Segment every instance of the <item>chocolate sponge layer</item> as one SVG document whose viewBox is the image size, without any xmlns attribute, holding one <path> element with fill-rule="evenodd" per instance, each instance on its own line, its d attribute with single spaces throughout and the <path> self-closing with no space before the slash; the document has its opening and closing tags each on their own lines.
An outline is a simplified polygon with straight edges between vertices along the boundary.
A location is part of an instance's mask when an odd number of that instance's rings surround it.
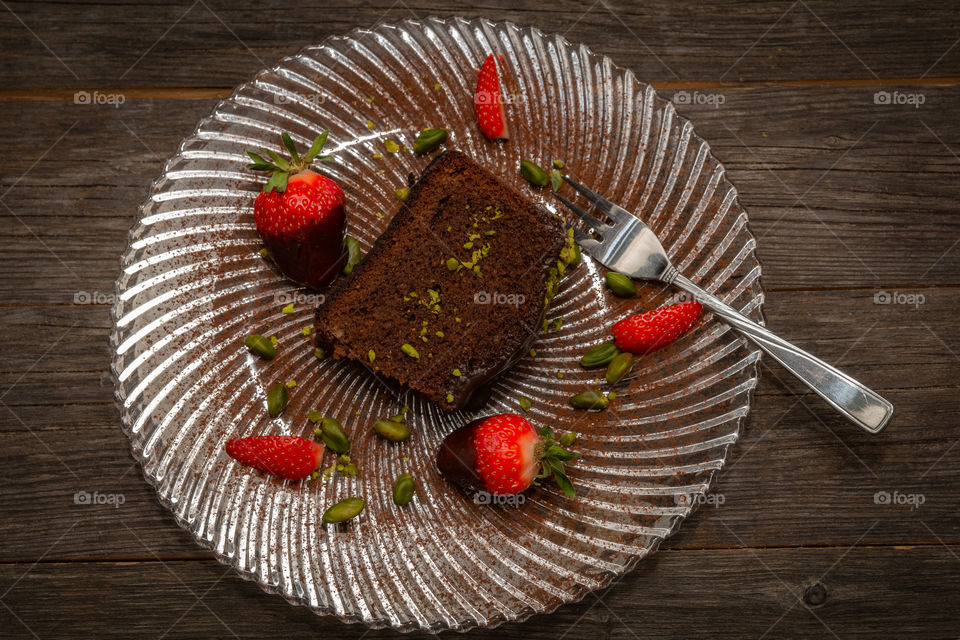
<svg viewBox="0 0 960 640">
<path fill-rule="evenodd" d="M 381 237 L 350 276 L 336 281 L 317 313 L 316 342 L 334 358 L 361 361 L 379 375 L 418 392 L 448 411 L 465 407 L 473 393 L 509 367 L 518 354 L 526 352 L 540 328 L 544 310 L 549 267 L 554 266 L 565 239 L 562 223 L 542 208 L 534 206 L 459 151 L 445 151 L 427 167 Z M 402 350 L 404 343 L 413 347 L 420 357 L 412 357 Z M 455 271 L 449 268 L 450 259 L 458 263 Z"/>
</svg>

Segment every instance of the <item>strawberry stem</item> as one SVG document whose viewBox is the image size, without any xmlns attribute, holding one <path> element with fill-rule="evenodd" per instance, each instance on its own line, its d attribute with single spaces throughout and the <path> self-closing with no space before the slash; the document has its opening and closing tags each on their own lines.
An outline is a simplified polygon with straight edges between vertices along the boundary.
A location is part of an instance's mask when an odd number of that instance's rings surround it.
<svg viewBox="0 0 960 640">
<path fill-rule="evenodd" d="M 543 427 L 540 431 L 541 440 L 536 447 L 534 454 L 535 459 L 540 466 L 540 472 L 536 475 L 537 479 L 552 477 L 567 498 L 575 497 L 575 491 L 571 482 L 565 473 L 564 462 L 572 461 L 581 457 L 579 453 L 569 451 L 559 444 L 555 437 L 554 431 L 549 427 Z"/>
<path fill-rule="evenodd" d="M 263 155 L 247 150 L 248 155 L 253 162 L 246 166 L 250 169 L 256 171 L 271 171 L 271 176 L 263 186 L 263 190 L 268 193 L 272 191 L 283 192 L 286 188 L 289 176 L 310 168 L 314 160 L 324 162 L 332 160 L 331 156 L 317 156 L 327 141 L 328 133 L 325 131 L 315 139 L 308 151 L 302 157 L 298 154 L 295 143 L 287 132 L 281 133 L 281 139 L 284 146 L 290 154 L 291 160 L 287 160 L 275 152 L 265 148 L 260 151 L 271 159 L 265 159 Z"/>
</svg>

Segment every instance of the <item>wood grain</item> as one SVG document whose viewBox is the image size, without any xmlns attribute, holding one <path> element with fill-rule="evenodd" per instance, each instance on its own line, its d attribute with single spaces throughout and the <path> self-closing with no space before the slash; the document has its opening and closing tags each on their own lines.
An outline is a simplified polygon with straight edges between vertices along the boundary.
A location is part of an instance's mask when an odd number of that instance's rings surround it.
<svg viewBox="0 0 960 640">
<path fill-rule="evenodd" d="M 737 549 L 703 552 L 659 552 L 613 586 L 548 615 L 535 616 L 527 622 L 469 633 L 469 637 L 525 640 L 529 638 L 747 638 L 874 638 L 883 637 L 944 638 L 960 599 L 960 586 L 955 578 L 959 561 L 951 549 L 939 546 L 903 548 L 848 548 L 769 550 Z M 370 630 L 362 625 L 346 625 L 267 595 L 211 560 L 201 562 L 43 563 L 33 567 L 19 583 L 27 565 L 0 565 L 0 589 L 9 589 L 0 616 L 4 629 L 23 637 L 53 637 L 70 628 L 75 637 L 119 638 L 276 637 L 281 629 L 285 637 L 388 638 L 428 638 L 421 634 L 401 636 L 389 630 Z M 37 593 L 55 594 L 46 598 L 36 598 Z"/>
<path fill-rule="evenodd" d="M 960 470 L 957 307 L 960 302 L 960 123 L 960 46 L 957 8 L 949 2 L 715 2 L 559 0 L 553 3 L 493 0 L 483 3 L 304 0 L 294 12 L 261 2 L 56 2 L 20 0 L 0 6 L 0 133 L 5 153 L 0 169 L 0 320 L 8 348 L 0 351 L 0 589 L 0 627 L 5 637 L 397 637 L 393 632 L 340 624 L 266 595 L 216 562 L 171 520 L 134 464 L 119 426 L 109 374 L 109 299 L 135 211 L 176 146 L 233 86 L 302 47 L 357 27 L 427 15 L 486 15 L 559 32 L 613 58 L 674 100 L 725 165 L 750 216 L 763 266 L 768 326 L 883 392 L 898 408 L 892 425 L 878 438 L 854 430 L 774 364 L 764 362 L 748 426 L 718 480 L 714 501 L 696 512 L 673 539 L 614 587 L 529 622 L 468 634 L 472 637 L 535 638 L 956 637 L 960 519 L 956 512 L 956 478 Z M 123 496 L 120 507 L 75 505 L 78 490 Z M 122 105 L 77 104 L 77 89 L 122 98 Z"/>
<path fill-rule="evenodd" d="M 955 331 L 954 309 L 960 304 L 960 289 L 925 289 L 923 305 L 875 304 L 873 291 L 770 292 L 767 303 L 769 326 L 886 394 L 898 409 L 892 426 L 880 436 L 870 436 L 847 424 L 773 363 L 764 362 L 748 427 L 717 483 L 722 504 L 705 507 L 666 545 L 671 548 L 750 547 L 850 544 L 858 541 L 880 545 L 960 543 L 960 517 L 956 512 L 954 478 L 960 469 L 960 425 L 955 418 L 960 340 Z M 144 558 L 140 536 L 162 557 L 205 557 L 159 505 L 130 456 L 112 400 L 113 386 L 106 373 L 110 356 L 106 336 L 110 322 L 106 306 L 82 305 L 7 309 L 4 328 L 26 353 L 36 354 L 27 371 L 20 356 L 0 356 L 0 389 L 14 388 L 1 399 L 0 416 L 0 477 L 7 498 L 0 504 L 0 537 L 8 541 L 0 559 L 22 561 L 42 554 L 55 536 L 73 525 L 72 533 L 47 554 L 49 559 L 90 558 Z M 74 494 L 79 491 L 124 495 L 120 507 L 74 505 Z M 922 495 L 923 505 L 876 503 L 877 492 L 907 496 Z M 35 525 L 27 529 L 20 524 L 28 517 Z"/>
<path fill-rule="evenodd" d="M 891 287 L 960 285 L 960 223 L 953 204 L 960 199 L 960 157 L 960 125 L 948 111 L 934 105 L 958 100 L 960 87 L 925 89 L 930 109 L 875 105 L 870 88 L 789 88 L 720 92 L 726 102 L 719 108 L 691 105 L 681 106 L 726 166 L 752 221 L 767 289 L 823 287 Z M 8 275 L 0 284 L 0 302 L 70 304 L 77 292 L 110 294 L 128 229 L 162 163 L 214 104 L 209 100 L 131 100 L 117 108 L 57 102 L 0 104 L 0 134 L 7 140 L 12 161 L 0 167 L 0 211 L 17 217 L 0 231 L 0 238 L 9 249 L 0 255 L 0 270 Z M 42 118 L 50 125 L 39 140 L 16 135 L 28 118 Z"/>
<path fill-rule="evenodd" d="M 750 83 L 800 78 L 861 78 L 957 75 L 960 49 L 952 47 L 958 36 L 956 7 L 950 3 L 888 2 L 849 5 L 824 1 L 680 3 L 670 0 L 648 2 L 569 0 L 541 3 L 489 0 L 483 3 L 373 0 L 362 5 L 343 1 L 309 0 L 297 3 L 297 12 L 271 10 L 267 2 L 232 3 L 220 0 L 174 3 L 150 2 L 137 3 L 89 2 L 63 7 L 55 2 L 10 1 L 0 18 L 5 40 L 0 64 L 0 82 L 33 87 L 231 87 L 302 47 L 355 28 L 412 18 L 482 15 L 536 26 L 586 44 L 650 80 Z M 33 71 L 27 80 L 22 77 L 24 67 Z"/>
</svg>

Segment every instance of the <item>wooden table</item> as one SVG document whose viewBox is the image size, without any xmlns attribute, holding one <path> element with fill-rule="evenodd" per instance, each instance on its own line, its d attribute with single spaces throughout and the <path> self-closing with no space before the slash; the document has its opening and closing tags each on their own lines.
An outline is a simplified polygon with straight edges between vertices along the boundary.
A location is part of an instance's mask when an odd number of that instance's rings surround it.
<svg viewBox="0 0 960 640">
<path fill-rule="evenodd" d="M 960 302 L 960 6 L 950 2 L 835 3 L 805 0 L 764 3 L 488 0 L 484 3 L 302 0 L 282 9 L 237 2 L 63 3 L 6 0 L 0 4 L 0 122 L 5 157 L 0 168 L 0 317 L 6 346 L 0 356 L 0 634 L 6 637 L 394 637 L 394 633 L 341 624 L 262 593 L 197 547 L 156 501 L 131 459 L 113 402 L 108 367 L 109 298 L 131 222 L 162 162 L 231 87 L 300 47 L 358 26 L 424 15 L 478 15 L 527 23 L 587 44 L 673 96 L 728 169 L 751 219 L 764 269 L 768 326 L 873 386 L 897 404 L 897 414 L 886 433 L 872 437 L 845 423 L 767 360 L 745 434 L 719 478 L 717 505 L 701 509 L 662 550 L 612 587 L 547 616 L 470 635 L 501 638 L 956 637 L 960 629 L 960 525 L 956 477 L 960 471 L 957 307 Z M 113 505 L 77 505 L 73 496 L 81 490 L 114 496 Z"/>
</svg>

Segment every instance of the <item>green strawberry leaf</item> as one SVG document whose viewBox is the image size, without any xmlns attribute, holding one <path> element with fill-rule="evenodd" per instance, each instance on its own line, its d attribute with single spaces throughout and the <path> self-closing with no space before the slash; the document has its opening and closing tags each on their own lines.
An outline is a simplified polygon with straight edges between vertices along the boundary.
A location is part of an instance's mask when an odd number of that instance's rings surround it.
<svg viewBox="0 0 960 640">
<path fill-rule="evenodd" d="M 546 455 L 548 456 L 564 462 L 577 459 L 581 457 L 579 453 L 570 452 L 557 445 L 550 445 L 546 451 Z"/>
<path fill-rule="evenodd" d="M 541 460 L 544 471 L 551 473 L 563 473 L 563 467 L 562 463 L 558 460 L 554 458 L 545 458 Z"/>
<path fill-rule="evenodd" d="M 247 168 L 258 171 L 265 171 L 270 170 L 275 171 L 280 169 L 269 163 L 253 163 L 248 165 L 247 164 Z"/>
<path fill-rule="evenodd" d="M 276 153 L 272 151 L 267 149 L 262 149 L 273 161 L 282 171 L 289 171 L 289 163 L 284 159 Z"/>
<path fill-rule="evenodd" d="M 325 155 L 317 158 L 316 157 L 316 161 L 321 162 L 330 162 L 334 160 L 334 156 Z"/>
<path fill-rule="evenodd" d="M 317 156 L 325 144 L 329 133 L 325 131 L 317 137 L 306 154 L 303 155 L 302 159 L 308 167 Z"/>
<path fill-rule="evenodd" d="M 297 152 L 296 147 L 292 139 L 288 133 L 284 132 L 281 136 L 284 145 L 289 152 L 294 163 L 299 163 L 300 158 Z"/>
<path fill-rule="evenodd" d="M 571 498 L 575 497 L 575 490 L 569 478 L 561 471 L 555 471 L 553 474 L 554 479 L 567 498 Z"/>
<path fill-rule="evenodd" d="M 253 165 L 248 165 L 250 169 L 255 165 L 260 166 L 262 165 L 267 167 L 261 170 L 281 170 L 279 167 L 268 161 L 258 154 L 251 151 L 247 151 L 248 156 L 253 160 Z"/>
<path fill-rule="evenodd" d="M 285 172 L 280 171 L 273 173 L 268 182 L 264 185 L 263 190 L 268 193 L 274 190 L 278 192 L 283 192 L 286 188 L 289 174 Z"/>
</svg>

